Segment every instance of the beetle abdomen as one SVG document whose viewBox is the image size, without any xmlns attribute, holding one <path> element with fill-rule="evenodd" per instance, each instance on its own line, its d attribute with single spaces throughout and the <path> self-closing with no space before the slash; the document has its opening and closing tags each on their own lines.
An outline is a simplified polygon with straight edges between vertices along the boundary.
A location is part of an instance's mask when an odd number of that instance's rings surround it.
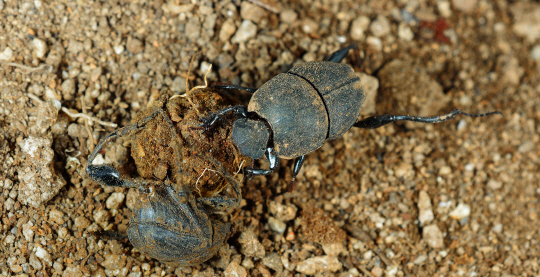
<svg viewBox="0 0 540 277">
<path fill-rule="evenodd" d="M 319 92 L 325 103 L 329 120 L 329 127 L 327 140 L 332 140 L 340 137 L 352 127 L 359 117 L 361 108 L 365 98 L 365 94 L 362 89 L 360 79 L 349 65 L 324 61 L 316 61 L 302 64 L 291 69 L 288 73 L 296 75 L 306 80 Z"/>
<path fill-rule="evenodd" d="M 248 111 L 255 112 L 264 119 L 271 125 L 273 132 L 274 150 L 280 158 L 289 159 L 305 155 L 319 148 L 325 142 L 328 131 L 328 118 L 324 103 L 316 90 L 305 80 L 297 76 L 290 74 L 280 74 L 267 82 L 254 93 L 248 107 Z"/>
</svg>

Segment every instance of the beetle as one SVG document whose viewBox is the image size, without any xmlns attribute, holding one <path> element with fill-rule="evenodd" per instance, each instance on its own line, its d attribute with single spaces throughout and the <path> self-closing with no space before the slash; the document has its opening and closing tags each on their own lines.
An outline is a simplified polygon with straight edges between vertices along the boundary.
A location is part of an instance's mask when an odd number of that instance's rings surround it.
<svg viewBox="0 0 540 277">
<path fill-rule="evenodd" d="M 198 154 L 209 160 L 231 185 L 235 194 L 234 198 L 225 196 L 201 197 L 195 199 L 189 186 L 185 184 L 173 184 L 169 180 L 161 181 L 128 178 L 121 175 L 119 171 L 109 164 L 93 165 L 92 163 L 104 144 L 112 139 L 138 131 L 150 120 L 160 113 L 171 127 L 171 132 L 175 132 L 172 123 L 160 107 L 149 116 L 136 123 L 128 125 L 111 133 L 100 142 L 89 157 L 86 172 L 90 178 L 105 186 L 129 188 L 135 188 L 139 190 L 140 198 L 134 207 L 127 231 L 128 238 L 133 245 L 146 255 L 175 266 L 186 266 L 199 264 L 211 258 L 228 237 L 231 230 L 231 224 L 214 219 L 210 217 L 215 211 L 239 207 L 241 199 L 241 193 L 238 181 L 226 171 L 223 165 L 210 155 Z"/>
<path fill-rule="evenodd" d="M 231 112 L 237 117 L 232 130 L 232 140 L 242 154 L 253 159 L 261 159 L 265 154 L 270 164 L 269 169 L 245 168 L 247 175 L 269 175 L 277 169 L 281 159 L 295 159 L 292 175 L 292 180 L 289 186 L 290 190 L 307 154 L 320 148 L 325 142 L 339 138 L 352 127 L 374 129 L 396 121 L 411 121 L 425 123 L 437 123 L 449 120 L 460 114 L 472 117 L 481 117 L 501 113 L 497 111 L 483 114 L 469 114 L 456 109 L 447 114 L 431 117 L 423 117 L 403 115 L 384 115 L 372 116 L 357 122 L 365 96 L 359 77 L 355 75 L 354 70 L 348 65 L 340 63 L 351 49 L 358 50 L 357 44 L 352 44 L 333 53 L 323 61 L 308 62 L 294 67 L 287 72 L 275 76 L 257 89 L 225 84 L 214 84 L 214 87 L 225 89 L 238 89 L 253 93 L 248 106 L 231 106 L 210 114 L 204 118 L 201 126 L 206 132 L 221 118 Z"/>
</svg>

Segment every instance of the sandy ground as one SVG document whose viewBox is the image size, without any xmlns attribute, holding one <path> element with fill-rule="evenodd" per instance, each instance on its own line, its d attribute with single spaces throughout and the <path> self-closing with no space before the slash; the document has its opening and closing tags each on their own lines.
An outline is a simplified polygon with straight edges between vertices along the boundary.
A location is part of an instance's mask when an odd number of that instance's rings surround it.
<svg viewBox="0 0 540 277">
<path fill-rule="evenodd" d="M 539 169 L 540 71 L 540 2 L 534 1 L 441 0 L 437 1 L 319 1 L 303 0 L 278 2 L 274 0 L 172 1 L 24 1 L 0 0 L 0 276 L 305 276 L 539 276 L 540 178 Z M 284 193 L 291 177 L 291 161 L 284 162 L 276 174 L 241 181 L 243 198 L 241 207 L 215 217 L 233 224 L 234 230 L 215 258 L 194 267 L 175 268 L 143 255 L 124 236 L 138 195 L 136 190 L 103 187 L 89 179 L 84 171 L 89 153 L 101 138 L 127 124 L 163 94 L 184 94 L 186 77 L 192 86 L 201 84 L 210 64 L 214 66 L 207 80 L 256 87 L 296 64 L 321 59 L 351 42 L 359 44 L 361 61 L 355 61 L 353 54 L 345 61 L 358 71 L 368 96 L 361 116 L 387 113 L 410 114 L 425 116 L 445 113 L 456 107 L 473 114 L 499 110 L 504 114 L 480 118 L 460 117 L 445 123 L 430 125 L 397 123 L 375 130 L 354 129 L 308 156 L 292 193 Z M 128 135 L 105 146 L 99 159 L 107 163 L 130 163 L 132 141 Z M 250 101 L 247 92 L 232 92 L 240 102 Z M 189 61 L 195 56 L 193 70 L 188 76 Z M 254 164 L 265 167 L 269 164 L 262 159 Z M 214 175 L 207 173 L 204 182 L 211 182 Z"/>
</svg>

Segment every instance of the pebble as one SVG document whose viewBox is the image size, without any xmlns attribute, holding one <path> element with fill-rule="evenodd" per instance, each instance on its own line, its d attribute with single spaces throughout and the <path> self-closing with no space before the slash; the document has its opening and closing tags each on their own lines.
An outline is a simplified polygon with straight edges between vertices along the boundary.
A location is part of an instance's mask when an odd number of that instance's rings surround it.
<svg viewBox="0 0 540 277">
<path fill-rule="evenodd" d="M 0 52 L 0 61 L 9 62 L 13 60 L 13 50 L 11 48 L 7 47 L 6 48 L 1 54 Z"/>
<path fill-rule="evenodd" d="M 248 229 L 242 233 L 238 239 L 238 242 L 241 244 L 242 248 L 242 253 L 247 256 L 250 257 L 254 257 L 263 258 L 265 255 L 265 251 L 264 246 L 260 243 L 252 229 Z"/>
<path fill-rule="evenodd" d="M 470 213 L 471 213 L 471 209 L 469 205 L 463 203 L 459 203 L 457 207 L 452 211 L 451 211 L 449 215 L 451 218 L 459 220 L 469 217 Z"/>
<path fill-rule="evenodd" d="M 61 89 L 63 93 L 63 98 L 66 100 L 72 100 L 75 92 L 75 81 L 72 79 L 66 79 L 61 85 Z"/>
<path fill-rule="evenodd" d="M 269 210 L 276 218 L 277 219 L 283 221 L 289 221 L 295 219 L 296 217 L 297 212 L 298 208 L 293 204 L 284 205 L 275 201 L 270 201 L 269 206 Z"/>
<path fill-rule="evenodd" d="M 29 258 L 29 263 L 35 271 L 36 270 L 40 270 L 42 268 L 42 264 L 41 263 L 34 253 L 32 253 Z"/>
<path fill-rule="evenodd" d="M 359 16 L 359 17 L 353 20 L 351 24 L 350 31 L 350 35 L 352 39 L 358 41 L 362 40 L 365 36 L 365 32 L 368 28 L 371 21 L 370 21 L 369 17 L 365 16 Z"/>
<path fill-rule="evenodd" d="M 379 86 L 379 81 L 376 77 L 366 74 L 363 72 L 354 72 L 360 78 L 362 86 L 366 96 L 361 110 L 361 114 L 364 115 L 374 114 L 376 111 L 376 101 L 377 93 Z"/>
<path fill-rule="evenodd" d="M 231 37 L 236 31 L 237 28 L 236 27 L 235 22 L 233 18 L 228 18 L 226 21 L 225 20 L 221 26 L 221 28 L 219 34 L 219 39 L 223 42 L 228 42 Z"/>
<path fill-rule="evenodd" d="M 487 183 L 488 188 L 489 188 L 493 190 L 497 190 L 501 188 L 502 188 L 503 185 L 502 182 L 494 179 L 490 179 Z"/>
<path fill-rule="evenodd" d="M 61 211 L 56 209 L 49 211 L 49 221 L 51 221 L 59 225 L 61 225 L 65 223 L 64 218 L 63 220 L 64 213 Z"/>
<path fill-rule="evenodd" d="M 303 20 L 301 27 L 302 31 L 307 34 L 311 34 L 317 32 L 317 31 L 319 28 L 319 27 L 318 23 L 313 20 L 308 18 L 308 19 Z"/>
<path fill-rule="evenodd" d="M 262 260 L 262 264 L 273 270 L 277 272 L 281 272 L 283 269 L 283 264 L 281 263 L 280 256 L 276 253 L 271 253 L 263 258 Z"/>
<path fill-rule="evenodd" d="M 370 30 L 372 34 L 376 37 L 382 37 L 387 35 L 390 34 L 391 30 L 391 26 L 389 21 L 385 16 L 379 15 L 370 25 Z"/>
<path fill-rule="evenodd" d="M 450 2 L 445 0 L 442 0 L 437 2 L 437 7 L 439 12 L 442 17 L 448 18 L 452 16 L 452 10 L 451 12 Z"/>
<path fill-rule="evenodd" d="M 346 252 L 346 250 L 343 244 L 341 243 L 329 243 L 327 244 L 322 244 L 322 248 L 325 254 L 329 256 L 338 256 L 342 253 Z"/>
<path fill-rule="evenodd" d="M 262 8 L 251 3 L 247 1 L 242 1 L 241 6 L 241 10 L 240 14 L 242 18 L 242 19 L 251 21 L 258 24 L 259 23 L 268 16 L 267 12 Z"/>
<path fill-rule="evenodd" d="M 427 255 L 421 254 L 419 255 L 418 255 L 416 259 L 413 262 L 414 264 L 419 265 L 424 263 L 427 259 L 428 258 Z"/>
<path fill-rule="evenodd" d="M 339 257 L 323 256 L 317 256 L 315 257 L 309 258 L 303 261 L 299 262 L 296 266 L 296 271 L 308 275 L 312 275 L 323 272 L 327 271 L 334 272 L 338 271 L 342 269 L 342 265 L 338 258 Z"/>
<path fill-rule="evenodd" d="M 248 20 L 243 20 L 240 26 L 234 35 L 231 40 L 232 43 L 239 43 L 246 42 L 255 36 L 257 32 L 257 25 L 255 25 L 252 21 Z"/>
<path fill-rule="evenodd" d="M 107 209 L 118 209 L 125 197 L 124 193 L 120 192 L 113 192 L 108 198 L 106 202 L 106 205 Z"/>
<path fill-rule="evenodd" d="M 102 69 L 101 67 L 97 67 L 91 71 L 90 76 L 90 80 L 93 82 L 99 81 L 98 80 L 102 73 Z"/>
<path fill-rule="evenodd" d="M 73 123 L 69 125 L 67 129 L 67 132 L 70 137 L 77 138 L 88 138 L 88 133 L 84 127 L 76 123 Z"/>
<path fill-rule="evenodd" d="M 120 255 L 111 254 L 107 255 L 104 255 L 104 261 L 100 264 L 105 268 L 111 270 L 121 269 L 125 266 L 126 262 L 126 258 L 124 255 Z"/>
<path fill-rule="evenodd" d="M 448 166 L 442 166 L 439 170 L 439 174 L 445 176 L 443 175 L 448 175 L 452 173 L 452 169 Z"/>
<path fill-rule="evenodd" d="M 442 233 L 439 228 L 436 224 L 434 224 L 424 227 L 423 232 L 423 238 L 427 245 L 433 248 L 440 248 L 444 247 L 444 242 Z"/>
<path fill-rule="evenodd" d="M 396 265 L 389 265 L 384 272 L 386 277 L 391 277 L 396 276 L 399 271 L 399 267 Z"/>
<path fill-rule="evenodd" d="M 403 40 L 406 41 L 412 41 L 414 38 L 414 34 L 410 27 L 406 24 L 402 22 L 402 23 L 399 24 L 398 29 L 398 37 Z"/>
<path fill-rule="evenodd" d="M 48 47 L 45 41 L 42 40 L 38 38 L 34 38 L 32 41 L 32 46 L 36 55 L 39 59 L 43 59 L 47 53 L 48 51 Z"/>
<path fill-rule="evenodd" d="M 108 225 L 108 221 L 110 218 L 110 212 L 107 210 L 100 210 L 96 212 L 95 212 L 93 216 L 94 221 L 99 224 L 103 227 Z"/>
<path fill-rule="evenodd" d="M 28 222 L 22 225 L 22 232 L 24 236 L 27 241 L 32 242 L 33 240 L 34 232 L 32 228 L 34 225 L 32 221 L 28 221 Z"/>
<path fill-rule="evenodd" d="M 460 11 L 465 13 L 469 13 L 473 11 L 478 1 L 479 0 L 452 0 L 452 4 L 454 8 Z"/>
<path fill-rule="evenodd" d="M 62 99 L 62 97 L 58 94 L 57 94 L 55 90 L 47 87 L 45 90 L 44 94 L 46 99 L 49 99 L 61 101 Z"/>
<path fill-rule="evenodd" d="M 377 51 L 381 51 L 382 49 L 382 41 L 380 38 L 372 36 L 368 36 L 366 39 L 366 43 L 372 48 Z"/>
<path fill-rule="evenodd" d="M 523 143 L 518 147 L 518 151 L 521 153 L 528 153 L 532 151 L 535 147 L 535 142 L 531 141 L 527 141 Z"/>
<path fill-rule="evenodd" d="M 273 217 L 269 217 L 268 220 L 268 224 L 271 230 L 281 234 L 285 232 L 287 225 L 282 221 Z"/>
<path fill-rule="evenodd" d="M 224 274 L 225 277 L 246 277 L 247 275 L 247 271 L 244 267 L 237 263 L 238 262 L 233 261 L 228 265 L 223 274 Z"/>
<path fill-rule="evenodd" d="M 35 255 L 49 266 L 52 266 L 52 260 L 50 254 L 44 248 L 39 245 L 37 247 L 36 245 L 36 250 Z"/>
<path fill-rule="evenodd" d="M 143 51 L 143 43 L 139 40 L 135 38 L 131 37 L 129 37 L 127 41 L 126 47 L 128 51 L 134 54 L 137 54 Z"/>
<path fill-rule="evenodd" d="M 89 226 L 91 222 L 88 219 L 83 216 L 78 216 L 80 217 L 76 217 L 74 221 L 73 229 L 77 230 L 81 230 L 85 229 Z"/>
<path fill-rule="evenodd" d="M 122 54 L 124 50 L 124 46 L 122 45 L 117 45 L 113 47 L 114 52 L 118 55 Z"/>
<path fill-rule="evenodd" d="M 419 214 L 418 219 L 420 222 L 422 226 L 431 221 L 434 219 L 434 214 L 432 210 L 432 207 L 431 200 L 427 192 L 423 191 L 420 191 L 419 196 L 418 204 Z"/>
<path fill-rule="evenodd" d="M 290 24 L 294 23 L 297 19 L 298 15 L 293 9 L 284 9 L 280 14 L 280 20 L 285 23 Z"/>
<path fill-rule="evenodd" d="M 399 162 L 394 168 L 394 173 L 396 177 L 401 178 L 406 176 L 408 174 L 406 173 L 412 172 L 413 167 L 412 164 L 404 162 Z"/>
</svg>

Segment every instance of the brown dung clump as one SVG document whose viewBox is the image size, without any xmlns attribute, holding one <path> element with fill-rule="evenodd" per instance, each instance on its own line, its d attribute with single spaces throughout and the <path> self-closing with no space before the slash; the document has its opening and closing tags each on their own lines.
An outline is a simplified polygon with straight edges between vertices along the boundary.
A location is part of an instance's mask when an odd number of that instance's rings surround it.
<svg viewBox="0 0 540 277">
<path fill-rule="evenodd" d="M 168 178 L 174 183 L 180 183 L 187 184 L 199 196 L 212 196 L 217 194 L 228 185 L 227 181 L 216 171 L 218 167 L 215 163 L 216 160 L 222 163 L 227 171 L 232 175 L 237 172 L 248 159 L 240 154 L 230 139 L 230 134 L 234 118 L 230 116 L 206 132 L 200 127 L 202 123 L 200 118 L 227 106 L 238 104 L 237 101 L 221 94 L 215 89 L 204 87 L 196 88 L 190 91 L 188 97 L 173 97 L 172 93 L 165 92 L 145 110 L 141 111 L 133 120 L 133 124 L 145 118 L 161 108 L 171 121 L 174 127 L 174 133 L 164 116 L 159 113 L 145 125 L 143 129 L 133 134 L 131 154 L 135 162 L 138 173 L 142 178 L 164 180 Z"/>
</svg>

